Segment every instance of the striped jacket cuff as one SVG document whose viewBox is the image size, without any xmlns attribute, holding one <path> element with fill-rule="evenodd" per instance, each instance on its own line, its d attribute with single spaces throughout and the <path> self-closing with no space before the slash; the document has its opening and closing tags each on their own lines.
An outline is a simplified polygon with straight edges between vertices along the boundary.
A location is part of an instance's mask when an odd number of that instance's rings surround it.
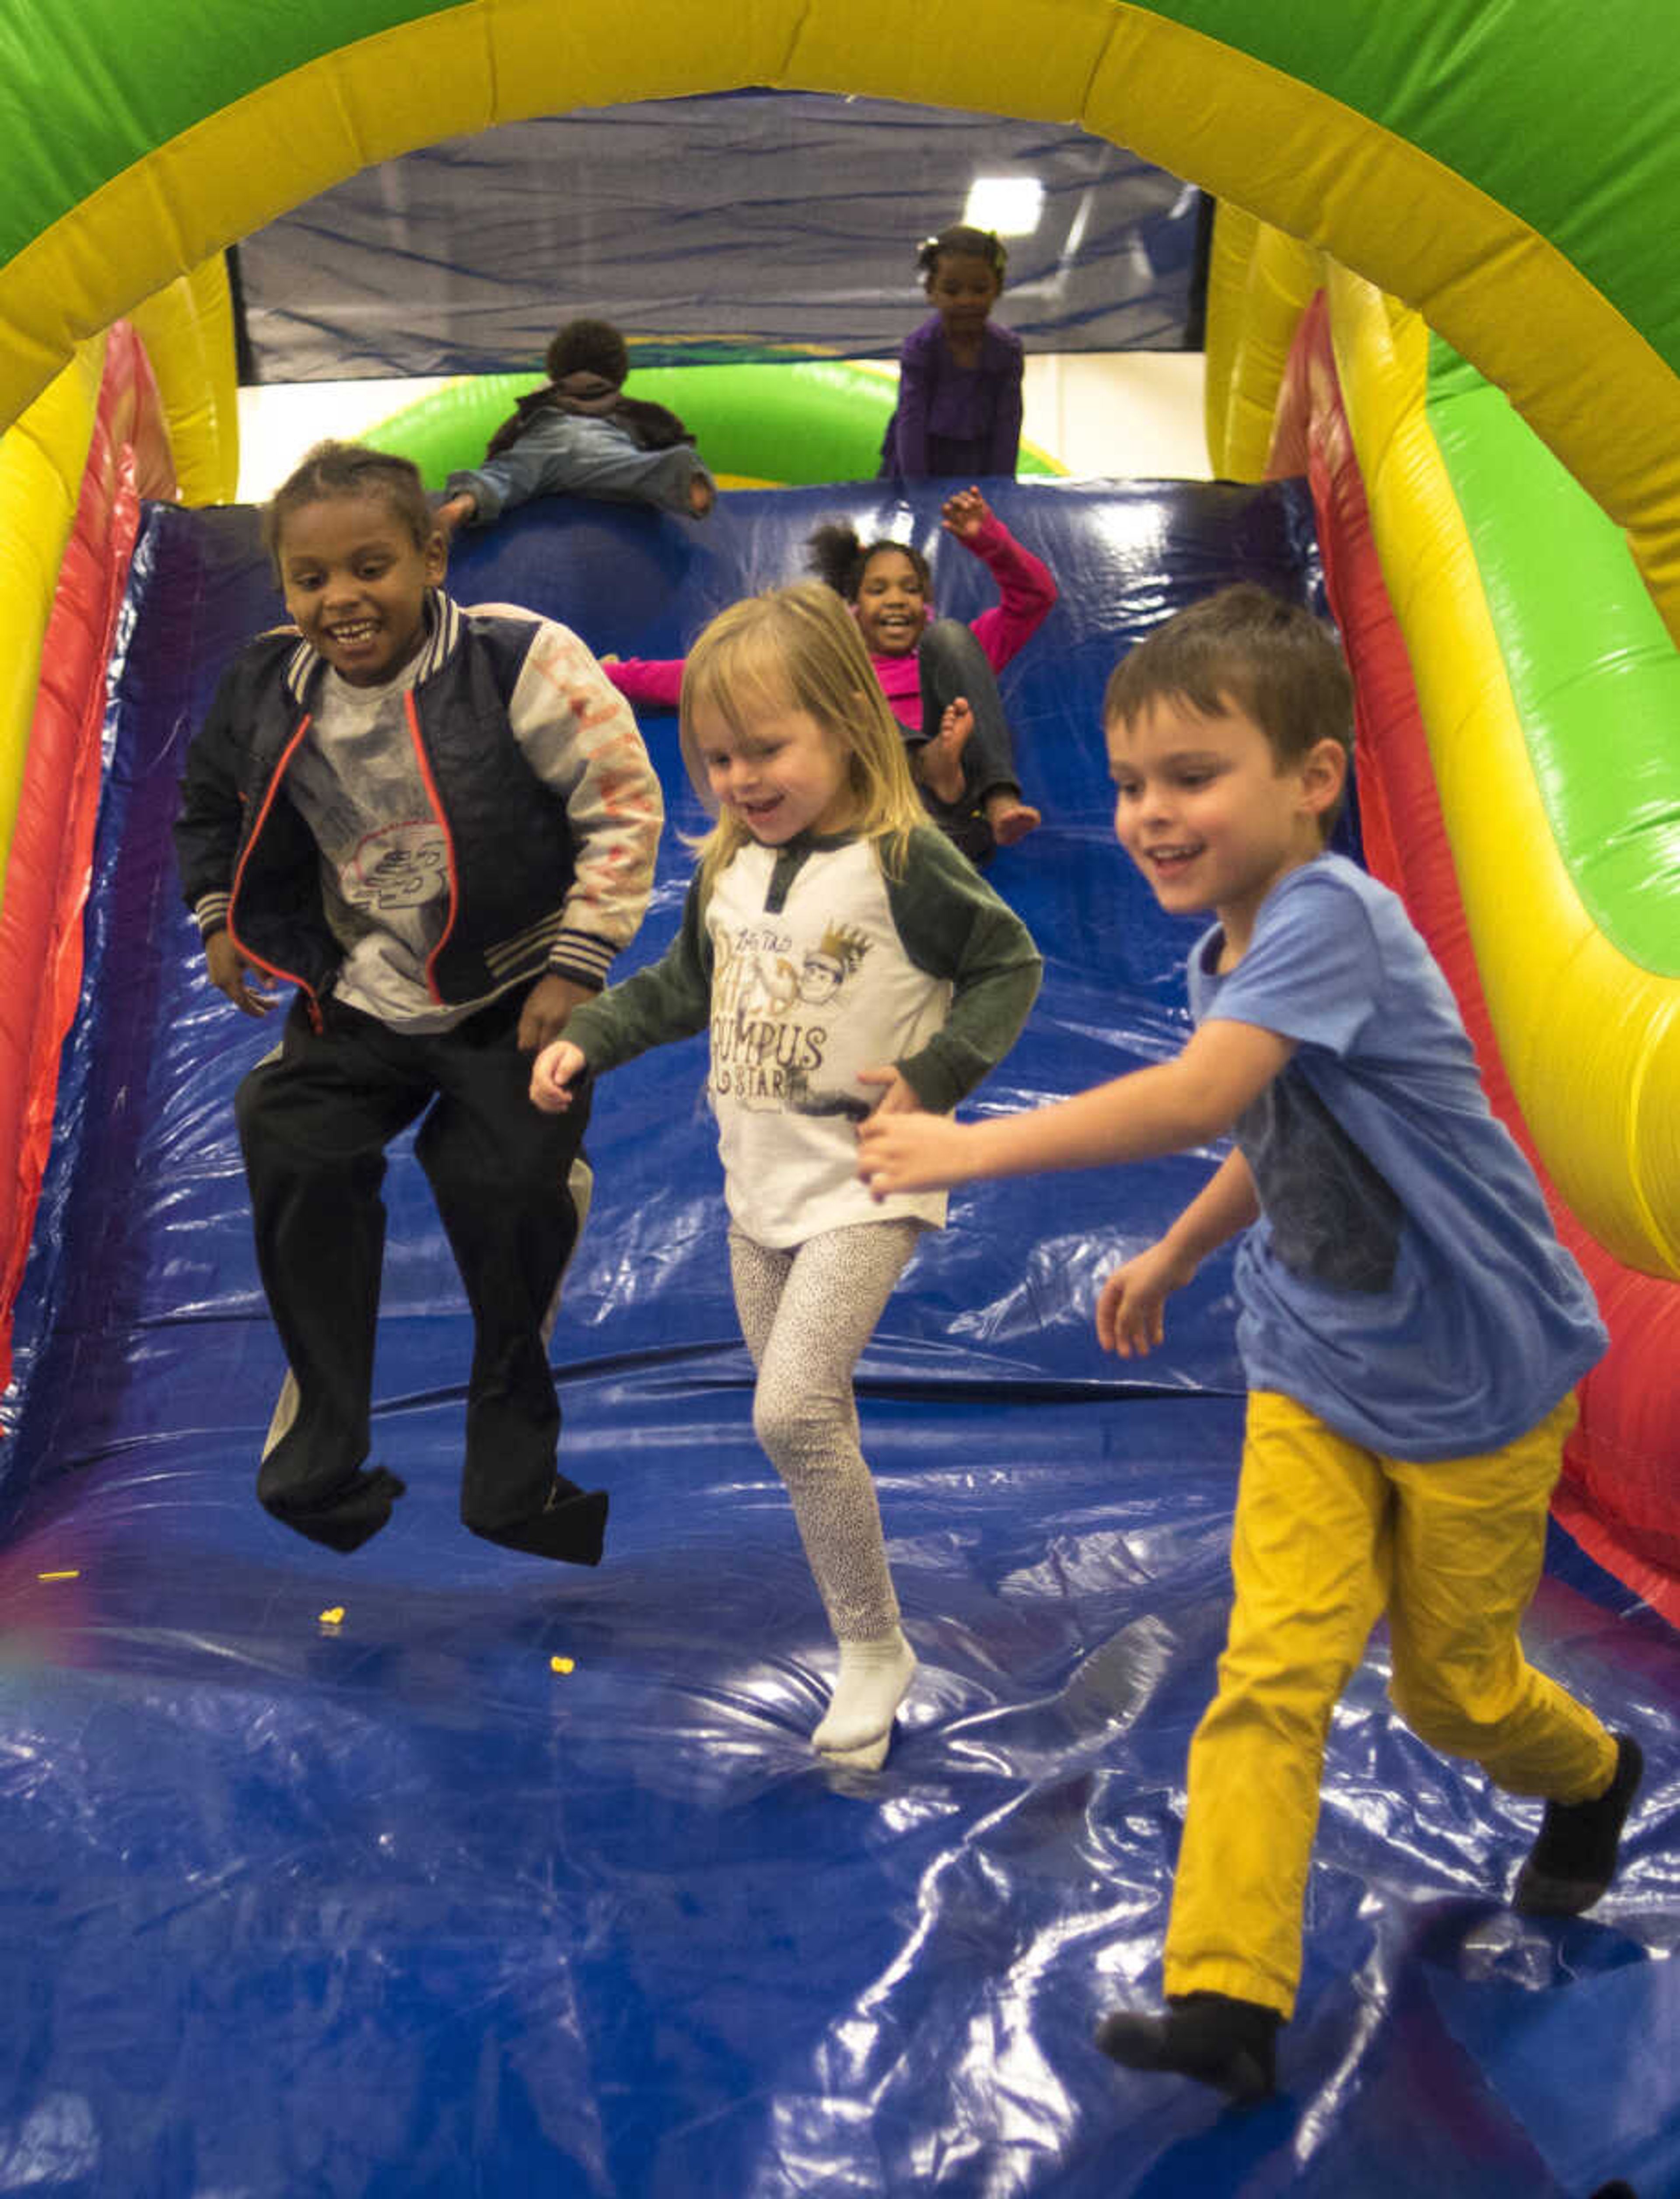
<svg viewBox="0 0 1680 2199">
<path fill-rule="evenodd" d="M 598 991 L 607 983 L 607 971 L 617 950 L 612 943 L 590 934 L 562 929 L 550 951 L 547 963 L 549 971 Z"/>
</svg>

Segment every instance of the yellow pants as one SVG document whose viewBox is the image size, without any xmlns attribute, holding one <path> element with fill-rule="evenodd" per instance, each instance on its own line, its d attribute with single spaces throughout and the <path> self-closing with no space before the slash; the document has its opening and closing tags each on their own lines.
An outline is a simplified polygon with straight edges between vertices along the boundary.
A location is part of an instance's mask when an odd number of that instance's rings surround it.
<svg viewBox="0 0 1680 2199">
<path fill-rule="evenodd" d="M 1474 1760 L 1506 1789 L 1571 1804 L 1601 1794 L 1614 1774 L 1616 1746 L 1597 1718 L 1524 1660 L 1517 1629 L 1539 1578 L 1549 1497 L 1576 1409 L 1572 1396 L 1524 1437 L 1496 1453 L 1425 1464 L 1392 1460 L 1340 1438 L 1304 1408 L 1276 1392 L 1251 1394 L 1233 1542 L 1235 1603 L 1215 1700 L 1198 1726 L 1189 1753 L 1187 1813 L 1166 1945 L 1166 1992 L 1220 1992 L 1291 2014 L 1299 1973 L 1303 1903 L 1317 1815 L 1323 1746 L 1333 1707 L 1386 1609 L 1392 1648 L 1392 1702 L 1414 1730 L 1434 1747 Z"/>
</svg>

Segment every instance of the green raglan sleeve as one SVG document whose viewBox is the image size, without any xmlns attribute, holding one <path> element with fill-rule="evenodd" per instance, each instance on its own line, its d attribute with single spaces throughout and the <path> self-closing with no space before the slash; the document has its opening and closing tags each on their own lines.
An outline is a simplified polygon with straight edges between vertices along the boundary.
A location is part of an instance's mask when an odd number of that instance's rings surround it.
<svg viewBox="0 0 1680 2199">
<path fill-rule="evenodd" d="M 691 1036 L 706 1029 L 709 1023 L 713 961 L 712 941 L 705 922 L 705 898 L 698 878 L 689 886 L 679 931 L 662 957 L 573 1010 L 562 1035 L 582 1050 L 592 1073 L 604 1073 L 657 1045 Z"/>
<path fill-rule="evenodd" d="M 894 1064 L 929 1111 L 946 1112 L 976 1087 L 1007 1053 L 1021 1029 L 1039 988 L 1043 962 L 1025 925 L 943 834 L 930 827 L 913 831 L 901 878 L 887 879 L 889 905 L 905 952 L 917 967 L 953 983 L 953 1000 L 945 1025 L 919 1052 Z"/>
</svg>

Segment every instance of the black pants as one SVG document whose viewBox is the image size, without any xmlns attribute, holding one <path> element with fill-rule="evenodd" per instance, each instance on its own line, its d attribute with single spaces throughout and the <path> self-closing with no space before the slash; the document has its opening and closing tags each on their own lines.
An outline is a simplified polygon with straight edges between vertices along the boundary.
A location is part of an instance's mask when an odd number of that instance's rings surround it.
<svg viewBox="0 0 1680 2199">
<path fill-rule="evenodd" d="M 528 1100 L 530 1064 L 514 1043 L 522 995 L 516 989 L 445 1035 L 404 1036 L 358 1011 L 328 1000 L 319 1034 L 295 1000 L 278 1051 L 243 1080 L 235 1102 L 250 1190 L 260 1276 L 297 1389 L 297 1412 L 262 1461 L 258 1495 L 271 1513 L 318 1539 L 347 1549 L 383 1524 L 400 1483 L 358 1473 L 369 1449 L 369 1409 L 386 1216 L 381 1193 L 389 1140 L 423 1115 L 416 1143 L 467 1292 L 474 1325 L 460 1515 L 473 1531 L 531 1548 L 521 1529 L 575 1488 L 555 1475 L 560 1411 L 541 1331 L 578 1227 L 567 1180 L 587 1124 L 587 1094 L 566 1115 L 543 1115 Z"/>
<path fill-rule="evenodd" d="M 1011 736 L 993 668 L 969 627 L 954 620 L 939 620 L 928 627 L 917 648 L 922 708 L 922 740 L 937 736 L 945 708 L 959 697 L 967 700 L 974 714 L 974 726 L 962 755 L 963 791 L 955 803 L 945 803 L 924 785 L 919 790 L 932 820 L 974 861 L 986 861 L 995 851 L 995 841 L 982 806 L 986 796 L 997 790 L 1020 794 Z"/>
</svg>

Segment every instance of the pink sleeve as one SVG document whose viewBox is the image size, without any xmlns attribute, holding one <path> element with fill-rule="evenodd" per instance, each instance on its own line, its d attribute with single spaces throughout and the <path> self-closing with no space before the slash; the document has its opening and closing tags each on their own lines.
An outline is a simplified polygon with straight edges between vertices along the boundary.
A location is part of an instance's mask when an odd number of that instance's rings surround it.
<svg viewBox="0 0 1680 2199">
<path fill-rule="evenodd" d="M 627 659 L 604 663 L 602 668 L 614 687 L 631 703 L 677 709 L 685 660 L 662 661 Z"/>
<path fill-rule="evenodd" d="M 1058 592 L 1053 576 L 1043 562 L 1017 542 L 1001 521 L 993 516 L 964 545 L 984 562 L 999 586 L 1000 603 L 973 621 L 971 628 L 994 670 L 1001 670 L 1033 635 L 1055 603 Z"/>
</svg>

